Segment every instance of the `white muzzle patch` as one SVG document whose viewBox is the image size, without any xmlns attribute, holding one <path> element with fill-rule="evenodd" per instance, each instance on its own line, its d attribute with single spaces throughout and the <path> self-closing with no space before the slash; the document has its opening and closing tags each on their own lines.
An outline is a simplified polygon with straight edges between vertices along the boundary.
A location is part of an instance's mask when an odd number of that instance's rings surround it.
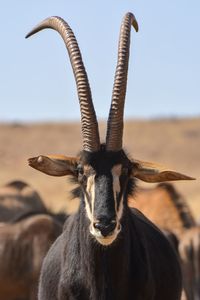
<svg viewBox="0 0 200 300">
<path fill-rule="evenodd" d="M 111 235 L 109 235 L 106 237 L 104 237 L 98 229 L 94 228 L 93 224 L 91 224 L 90 227 L 90 232 L 101 245 L 106 246 L 111 245 L 116 239 L 118 235 L 121 230 L 121 226 L 120 223 L 117 229 L 117 225 L 114 231 Z"/>
</svg>

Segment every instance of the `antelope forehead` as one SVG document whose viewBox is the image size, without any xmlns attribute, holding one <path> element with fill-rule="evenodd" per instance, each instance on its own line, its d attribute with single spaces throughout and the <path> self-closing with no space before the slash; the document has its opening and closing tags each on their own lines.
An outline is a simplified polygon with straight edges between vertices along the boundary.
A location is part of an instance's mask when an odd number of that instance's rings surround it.
<svg viewBox="0 0 200 300">
<path fill-rule="evenodd" d="M 119 179 L 122 172 L 122 164 L 116 164 L 118 165 L 114 165 L 111 169 L 111 173 L 113 180 L 113 184 L 114 192 L 119 192 L 120 190 L 120 184 Z M 86 189 L 89 194 L 90 192 L 95 190 L 95 178 L 96 172 L 91 172 L 91 169 L 88 165 L 86 168 L 84 167 L 85 174 L 87 174 L 87 185 Z"/>
</svg>

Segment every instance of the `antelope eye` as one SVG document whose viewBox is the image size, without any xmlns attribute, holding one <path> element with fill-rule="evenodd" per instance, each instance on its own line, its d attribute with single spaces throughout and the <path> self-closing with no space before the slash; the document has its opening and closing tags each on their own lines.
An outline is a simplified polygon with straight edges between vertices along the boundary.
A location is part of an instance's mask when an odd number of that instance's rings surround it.
<svg viewBox="0 0 200 300">
<path fill-rule="evenodd" d="M 77 170 L 78 174 L 83 175 L 84 174 L 84 170 L 82 166 L 82 165 L 79 164 L 77 167 Z"/>
<path fill-rule="evenodd" d="M 123 167 L 122 170 L 122 174 L 120 175 L 128 175 L 128 171 L 129 171 L 128 167 Z"/>
</svg>

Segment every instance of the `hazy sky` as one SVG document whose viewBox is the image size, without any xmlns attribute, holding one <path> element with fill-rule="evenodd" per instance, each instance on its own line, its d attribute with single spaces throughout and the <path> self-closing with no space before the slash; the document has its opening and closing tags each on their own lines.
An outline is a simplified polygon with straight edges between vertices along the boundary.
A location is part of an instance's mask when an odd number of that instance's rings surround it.
<svg viewBox="0 0 200 300">
<path fill-rule="evenodd" d="M 39 0 L 29 1 L 25 0 L 13 1 L 1 1 L 1 19 L 0 34 L 1 38 L 0 51 L 0 99 L 1 103 L 0 120 L 22 121 L 33 120 L 70 120 L 79 118 L 79 109 L 75 83 L 68 56 L 63 42 L 57 33 L 51 30 L 46 30 L 27 40 L 24 37 L 27 32 L 40 21 L 49 16 L 56 15 L 63 17 L 71 26 L 77 38 L 89 78 L 97 115 L 100 118 L 107 118 L 111 96 L 117 56 L 117 49 L 119 30 L 123 15 L 128 11 L 134 12 L 140 27 L 139 34 L 132 29 L 128 85 L 125 112 L 126 117 L 178 116 L 187 115 L 200 115 L 200 0 L 155 0 L 149 1 L 145 0 L 55 0 Z"/>
</svg>

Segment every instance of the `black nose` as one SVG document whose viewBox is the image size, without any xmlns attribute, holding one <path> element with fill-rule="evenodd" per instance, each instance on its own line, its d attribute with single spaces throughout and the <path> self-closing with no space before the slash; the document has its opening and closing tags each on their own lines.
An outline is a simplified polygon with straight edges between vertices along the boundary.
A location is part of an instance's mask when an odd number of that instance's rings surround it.
<svg viewBox="0 0 200 300">
<path fill-rule="evenodd" d="M 115 219 L 107 221 L 106 220 L 99 222 L 95 222 L 94 224 L 94 228 L 98 229 L 104 237 L 108 236 L 111 232 L 112 233 L 115 228 L 117 223 Z"/>
</svg>

